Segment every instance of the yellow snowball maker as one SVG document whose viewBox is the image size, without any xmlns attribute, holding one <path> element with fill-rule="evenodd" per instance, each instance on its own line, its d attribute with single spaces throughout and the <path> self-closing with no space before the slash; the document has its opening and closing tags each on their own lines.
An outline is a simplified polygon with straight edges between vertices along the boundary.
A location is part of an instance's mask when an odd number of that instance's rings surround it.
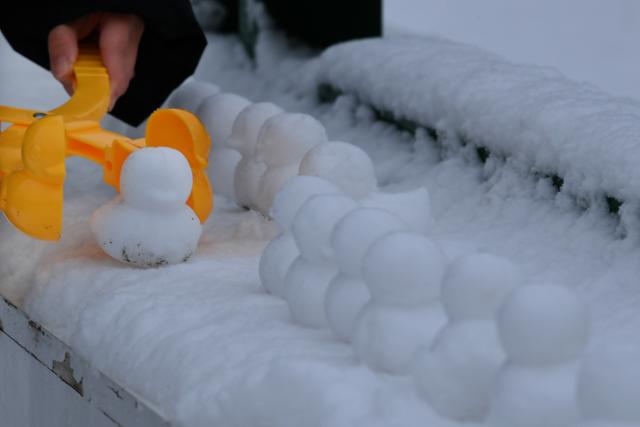
<svg viewBox="0 0 640 427">
<path fill-rule="evenodd" d="M 57 240 L 61 237 L 63 217 L 63 191 L 66 172 L 65 161 L 68 156 L 81 156 L 102 165 L 104 172 L 104 182 L 119 191 L 120 173 L 123 163 L 130 154 L 139 148 L 164 146 L 179 150 L 189 162 L 193 173 L 193 188 L 188 203 L 203 223 L 207 219 L 213 209 L 213 195 L 206 171 L 210 146 L 210 139 L 204 127 L 196 116 L 186 111 L 172 109 L 156 110 L 148 120 L 145 139 L 133 140 L 121 135 L 101 129 L 99 122 L 107 111 L 110 97 L 109 78 L 96 49 L 83 49 L 74 67 L 76 90 L 73 97 L 65 104 L 47 113 L 0 106 L 0 122 L 12 124 L 0 136 L 0 208 L 11 223 L 28 235 L 43 240 Z"/>
</svg>

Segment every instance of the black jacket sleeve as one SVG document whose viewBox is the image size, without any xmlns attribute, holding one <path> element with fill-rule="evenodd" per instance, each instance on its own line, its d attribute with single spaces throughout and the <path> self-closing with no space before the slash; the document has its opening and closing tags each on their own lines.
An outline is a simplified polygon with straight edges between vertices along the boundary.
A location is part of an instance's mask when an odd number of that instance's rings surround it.
<svg viewBox="0 0 640 427">
<path fill-rule="evenodd" d="M 298 38 L 313 47 L 324 48 L 337 43 L 355 39 L 382 36 L 383 27 L 383 0 L 331 0 L 315 1 L 293 0 L 263 0 L 267 10 L 278 26 L 284 30 L 289 35 Z"/>
<path fill-rule="evenodd" d="M 134 77 L 126 94 L 119 99 L 111 114 L 132 125 L 138 125 L 165 101 L 172 90 L 194 72 L 206 44 L 206 40 L 194 17 L 189 0 L 22 0 L 5 2 L 0 10 L 0 28 L 9 42 L 16 51 L 47 69 L 50 68 L 47 45 L 48 33 L 56 26 L 97 11 L 136 14 L 145 22 L 145 29 L 141 42 Z"/>
</svg>

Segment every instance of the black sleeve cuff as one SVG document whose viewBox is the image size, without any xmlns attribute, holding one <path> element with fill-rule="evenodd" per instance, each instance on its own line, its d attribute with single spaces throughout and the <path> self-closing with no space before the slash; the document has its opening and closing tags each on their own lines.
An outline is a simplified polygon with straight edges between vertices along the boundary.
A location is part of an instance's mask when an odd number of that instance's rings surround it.
<svg viewBox="0 0 640 427">
<path fill-rule="evenodd" d="M 173 89 L 194 72 L 206 44 L 206 40 L 193 14 L 189 0 L 158 0 L 153 2 L 146 0 L 63 0 L 55 2 L 48 0 L 31 0 L 27 2 L 9 2 L 0 9 L 0 27 L 8 41 L 16 51 L 47 69 L 50 67 L 47 44 L 48 34 L 55 26 L 72 21 L 88 14 L 100 11 L 107 12 L 137 14 L 145 23 L 145 30 L 142 38 L 134 77 L 126 94 L 119 99 L 112 113 L 115 116 L 132 125 L 138 125 L 164 102 Z"/>
</svg>

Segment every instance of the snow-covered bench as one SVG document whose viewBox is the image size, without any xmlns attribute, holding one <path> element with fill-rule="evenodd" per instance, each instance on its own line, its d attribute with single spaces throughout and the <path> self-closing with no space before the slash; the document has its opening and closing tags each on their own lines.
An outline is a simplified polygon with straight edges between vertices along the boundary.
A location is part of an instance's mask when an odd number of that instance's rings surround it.
<svg viewBox="0 0 640 427">
<path fill-rule="evenodd" d="M 80 162 L 71 162 L 64 240 L 56 247 L 46 247 L 26 240 L 0 225 L 4 240 L 0 242 L 0 272 L 7 274 L 6 263 L 22 262 L 15 275 L 5 275 L 2 292 L 25 299 L 25 310 L 66 342 L 39 361 L 59 367 L 54 379 L 71 390 L 84 383 L 84 376 L 101 369 L 125 388 L 160 408 L 149 423 L 169 421 L 191 425 L 319 425 L 362 424 L 451 425 L 435 415 L 415 393 L 409 379 L 377 374 L 356 361 L 350 347 L 337 341 L 328 330 L 310 330 L 293 323 L 286 303 L 265 293 L 258 280 L 258 259 L 265 244 L 274 234 L 273 227 L 255 212 L 241 211 L 222 200 L 207 227 L 198 254 L 189 264 L 149 271 L 133 270 L 109 261 L 96 246 L 86 223 L 91 211 L 114 195 L 100 186 L 99 172 Z M 333 48 L 316 62 L 298 58 L 272 59 L 251 72 L 245 61 L 234 56 L 239 47 L 226 40 L 217 40 L 205 62 L 206 72 L 226 89 L 262 100 L 271 99 L 291 111 L 309 111 L 323 120 L 332 135 L 353 135 L 362 148 L 371 140 L 394 148 L 394 165 L 410 165 L 413 173 L 423 164 L 411 165 L 410 160 L 416 152 L 400 146 L 403 137 L 386 129 L 365 130 L 379 125 L 366 116 L 352 127 L 344 109 L 315 105 L 313 88 L 325 83 L 342 92 L 355 94 L 363 101 L 413 127 L 421 127 L 454 153 L 465 140 L 488 159 L 502 157 L 526 178 L 533 173 L 562 176 L 565 191 L 596 201 L 609 194 L 633 206 L 637 174 L 631 167 L 636 154 L 636 103 L 613 99 L 590 88 L 572 83 L 547 70 L 520 69 L 484 52 L 436 39 L 362 41 Z M 508 227 L 493 248 L 526 260 L 529 271 L 544 277 L 561 277 L 568 286 L 581 286 L 591 273 L 606 276 L 608 266 L 588 254 L 570 266 L 549 265 L 549 260 L 565 261 L 566 245 L 556 241 L 553 232 L 564 225 L 561 218 L 556 223 L 543 205 L 549 230 L 517 215 L 517 228 L 527 227 L 548 246 L 517 253 L 529 240 Z M 36 323 L 14 310 L 9 316 L 25 324 L 10 336 L 34 330 Z M 503 207 L 511 215 L 507 201 L 497 206 L 464 205 L 465 209 L 494 213 Z M 18 347 L 21 358 L 32 357 L 25 351 L 37 338 L 26 335 Z M 584 286 L 587 301 L 600 305 L 598 289 Z M 601 334 L 610 319 L 600 310 L 597 320 Z M 596 230 L 588 244 L 610 242 Z M 615 149 L 596 144 L 606 137 L 617 142 Z M 616 303 L 625 299 L 624 291 L 608 297 Z M 315 81 L 305 80 L 303 72 L 318 72 Z M 630 314 L 623 327 L 631 329 L 635 319 Z M 123 408 L 124 426 L 133 420 Z M 410 79 L 420 79 L 420 84 L 403 87 Z M 464 245 L 454 242 L 455 251 L 467 251 Z M 614 241 L 611 254 L 623 253 Z M 568 237 L 585 246 L 576 236 L 580 228 Z M 89 360 L 91 368 L 83 369 L 81 359 Z M 220 58 L 231 58 L 228 63 L 212 63 Z M 411 185 L 416 182 L 408 179 L 395 185 Z M 467 217 L 452 224 L 462 228 Z M 611 117 L 612 128 L 599 114 Z M 463 183 L 474 188 L 472 177 Z M 136 402 L 126 397 L 128 408 Z M 536 89 L 526 96 L 528 85 Z"/>
</svg>

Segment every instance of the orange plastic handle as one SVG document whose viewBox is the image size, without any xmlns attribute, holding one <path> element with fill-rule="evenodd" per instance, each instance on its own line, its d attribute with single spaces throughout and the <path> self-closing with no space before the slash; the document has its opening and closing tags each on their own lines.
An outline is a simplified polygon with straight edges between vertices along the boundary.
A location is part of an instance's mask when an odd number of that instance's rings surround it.
<svg viewBox="0 0 640 427">
<path fill-rule="evenodd" d="M 17 228 L 35 238 L 46 240 L 58 240 L 62 233 L 64 179 L 66 174 L 65 161 L 68 156 L 81 156 L 103 166 L 105 183 L 119 190 L 122 165 L 131 153 L 146 146 L 165 146 L 180 150 L 188 160 L 193 172 L 193 188 L 188 202 L 203 223 L 213 210 L 213 193 L 205 171 L 208 163 L 210 139 L 202 123 L 191 113 L 180 110 L 158 110 L 149 118 L 145 140 L 136 140 L 102 129 L 99 122 L 107 112 L 110 94 L 109 77 L 96 48 L 82 48 L 74 69 L 76 90 L 72 98 L 65 104 L 47 113 L 29 110 L 0 106 L 0 121 L 13 124 L 0 135 L 0 209 Z"/>
</svg>

